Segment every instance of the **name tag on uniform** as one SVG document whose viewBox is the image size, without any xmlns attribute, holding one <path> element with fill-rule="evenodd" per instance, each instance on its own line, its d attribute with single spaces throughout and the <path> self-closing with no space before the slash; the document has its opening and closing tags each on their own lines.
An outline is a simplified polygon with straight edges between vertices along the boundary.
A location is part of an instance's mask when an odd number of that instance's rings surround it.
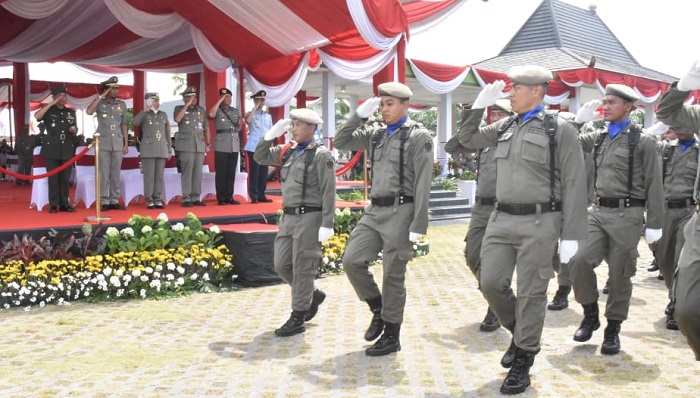
<svg viewBox="0 0 700 398">
<path fill-rule="evenodd" d="M 499 142 L 508 140 L 513 136 L 513 132 L 508 131 L 499 136 L 498 139 Z"/>
</svg>

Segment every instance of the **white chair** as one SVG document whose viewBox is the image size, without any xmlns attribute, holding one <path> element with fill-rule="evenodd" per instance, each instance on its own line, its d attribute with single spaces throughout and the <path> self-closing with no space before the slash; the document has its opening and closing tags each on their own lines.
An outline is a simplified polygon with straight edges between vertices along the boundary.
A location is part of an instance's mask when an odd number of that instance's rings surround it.
<svg viewBox="0 0 700 398">
<path fill-rule="evenodd" d="M 239 154 L 238 162 L 236 166 L 236 175 L 234 185 L 234 196 L 237 195 L 241 196 L 247 201 L 249 201 L 248 188 L 248 172 L 239 172 L 240 168 L 241 157 Z"/>
<path fill-rule="evenodd" d="M 124 202 L 124 206 L 128 207 L 129 203 L 135 198 L 141 198 L 144 194 L 143 187 L 144 183 L 143 176 L 140 166 L 140 160 L 138 151 L 135 147 L 130 146 L 127 154 L 123 156 L 120 177 L 120 196 Z"/>
<path fill-rule="evenodd" d="M 202 200 L 206 198 L 208 195 L 212 195 L 216 196 L 216 192 L 215 173 L 209 171 L 209 167 L 206 163 L 202 167 L 202 182 L 201 191 L 200 195 Z"/>
<path fill-rule="evenodd" d="M 48 177 L 33 180 L 32 185 L 32 189 L 30 205 L 30 209 L 34 206 L 36 206 L 38 211 L 42 211 L 43 207 L 49 203 Z M 32 175 L 38 175 L 47 173 L 46 166 L 46 162 L 44 157 L 40 155 L 41 147 L 35 147 L 33 153 L 33 162 Z"/>
<path fill-rule="evenodd" d="M 96 169 L 95 162 L 95 156 L 94 147 L 89 149 L 87 153 L 84 156 L 77 160 L 75 167 L 75 182 L 76 186 L 73 204 L 75 206 L 82 201 L 86 208 L 90 208 L 96 200 L 95 185 L 95 173 Z M 85 149 L 84 145 L 80 147 L 76 148 L 76 155 Z"/>
<path fill-rule="evenodd" d="M 164 172 L 164 190 L 163 194 L 164 198 L 164 202 L 167 204 L 173 199 L 177 197 L 182 195 L 181 182 L 180 174 L 177 172 L 176 157 L 172 156 L 170 160 L 166 161 Z"/>
</svg>

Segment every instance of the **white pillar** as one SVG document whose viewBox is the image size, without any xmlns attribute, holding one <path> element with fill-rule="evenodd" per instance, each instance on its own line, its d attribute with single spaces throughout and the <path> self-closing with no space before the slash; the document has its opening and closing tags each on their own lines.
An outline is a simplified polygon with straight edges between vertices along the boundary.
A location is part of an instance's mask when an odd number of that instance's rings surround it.
<svg viewBox="0 0 700 398">
<path fill-rule="evenodd" d="M 452 136 L 453 126 L 453 109 L 452 94 L 449 93 L 439 95 L 441 100 L 437 107 L 437 132 L 436 159 L 442 166 L 443 171 L 442 176 L 446 176 L 448 169 L 448 155 L 444 148 L 447 141 Z"/>
<path fill-rule="evenodd" d="M 333 139 L 335 130 L 335 89 L 333 75 L 327 71 L 322 72 L 322 118 L 324 122 L 322 126 L 322 130 L 323 144 L 329 148 L 331 148 L 330 141 Z M 337 151 L 333 148 L 333 155 L 337 158 Z"/>
<path fill-rule="evenodd" d="M 569 112 L 576 114 L 578 111 L 580 106 L 581 86 L 574 88 L 575 96 L 576 97 L 569 97 Z"/>
<path fill-rule="evenodd" d="M 654 105 L 653 103 L 644 103 L 645 107 L 644 118 L 644 126 L 642 127 L 649 127 L 653 125 L 654 123 L 655 118 Z"/>
</svg>

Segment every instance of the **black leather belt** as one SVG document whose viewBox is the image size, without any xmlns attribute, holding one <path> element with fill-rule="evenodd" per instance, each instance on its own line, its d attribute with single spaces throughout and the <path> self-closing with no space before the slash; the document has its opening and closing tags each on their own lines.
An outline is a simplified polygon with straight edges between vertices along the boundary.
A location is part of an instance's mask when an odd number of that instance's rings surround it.
<svg viewBox="0 0 700 398">
<path fill-rule="evenodd" d="M 217 129 L 216 132 L 216 134 L 230 133 L 233 134 L 234 132 L 234 130 L 232 129 Z"/>
<path fill-rule="evenodd" d="M 414 198 L 411 196 L 399 196 L 393 197 L 371 197 L 371 204 L 375 206 L 393 206 L 395 202 L 396 198 L 398 198 L 398 204 L 400 205 L 406 203 L 410 203 L 414 202 Z"/>
<path fill-rule="evenodd" d="M 283 210 L 284 214 L 290 215 L 299 214 L 303 214 L 313 212 L 317 212 L 322 210 L 322 207 L 314 206 L 309 206 L 301 205 L 303 206 L 293 207 L 284 207 Z"/>
<path fill-rule="evenodd" d="M 536 214 L 538 206 L 540 207 L 540 212 L 543 213 L 553 212 L 557 211 L 561 211 L 562 206 L 562 202 L 555 202 L 553 207 L 550 202 L 546 202 L 537 204 L 509 204 L 498 202 L 496 204 L 496 209 L 505 213 L 513 215 L 529 215 Z"/>
<path fill-rule="evenodd" d="M 600 207 L 616 208 L 620 206 L 620 201 L 624 201 L 624 207 L 636 207 L 645 206 L 646 201 L 644 199 L 630 198 L 629 199 L 623 198 L 611 198 L 597 197 L 596 202 Z"/>
<path fill-rule="evenodd" d="M 476 197 L 476 202 L 484 206 L 493 206 L 496 202 L 496 198 L 494 197 Z"/>
<path fill-rule="evenodd" d="M 693 198 L 688 198 L 684 199 L 675 199 L 667 200 L 666 203 L 668 208 L 683 208 L 688 207 L 695 206 L 695 202 Z"/>
</svg>

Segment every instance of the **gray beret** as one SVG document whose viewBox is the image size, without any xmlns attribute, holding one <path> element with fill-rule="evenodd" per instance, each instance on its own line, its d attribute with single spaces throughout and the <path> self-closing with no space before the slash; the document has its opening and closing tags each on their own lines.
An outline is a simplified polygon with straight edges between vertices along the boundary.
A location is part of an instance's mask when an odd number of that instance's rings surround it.
<svg viewBox="0 0 700 398">
<path fill-rule="evenodd" d="M 535 65 L 524 65 L 522 66 L 517 66 L 512 68 L 508 71 L 507 75 L 511 82 L 527 85 L 534 85 L 545 84 L 552 80 L 552 72 L 543 67 Z"/>
<path fill-rule="evenodd" d="M 605 93 L 607 95 L 613 95 L 621 98 L 627 101 L 631 102 L 635 102 L 639 100 L 639 97 L 633 89 L 627 86 L 620 84 L 610 84 L 606 86 Z"/>
<path fill-rule="evenodd" d="M 395 97 L 401 99 L 406 99 L 410 98 L 413 94 L 410 88 L 404 84 L 397 82 L 389 82 L 378 85 L 378 91 L 380 95 L 386 96 L 390 96 Z"/>
<path fill-rule="evenodd" d="M 499 110 L 512 114 L 512 108 L 510 102 L 510 100 L 506 99 L 500 99 L 495 102 L 491 107 L 492 110 Z"/>
<path fill-rule="evenodd" d="M 313 125 L 323 124 L 322 118 L 314 111 L 310 109 L 306 108 L 299 109 L 295 109 L 290 111 L 290 115 L 291 119 L 295 119 L 304 122 L 308 124 Z"/>
</svg>

